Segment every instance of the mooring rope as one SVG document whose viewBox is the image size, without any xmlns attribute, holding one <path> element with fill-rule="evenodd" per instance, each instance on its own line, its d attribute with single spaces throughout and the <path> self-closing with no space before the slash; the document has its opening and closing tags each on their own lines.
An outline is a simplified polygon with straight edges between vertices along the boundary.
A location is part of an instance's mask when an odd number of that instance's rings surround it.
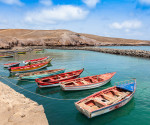
<svg viewBox="0 0 150 125">
<path fill-rule="evenodd" d="M 81 99 L 62 99 L 50 97 L 38 94 L 34 92 L 32 92 L 28 90 L 23 88 L 24 87 L 19 86 L 8 80 L 3 77 L 0 76 L 0 77 L 9 83 L 19 88 L 32 94 L 40 96 L 46 98 L 56 100 L 69 101 L 77 100 L 75 101 L 79 100 Z"/>
</svg>

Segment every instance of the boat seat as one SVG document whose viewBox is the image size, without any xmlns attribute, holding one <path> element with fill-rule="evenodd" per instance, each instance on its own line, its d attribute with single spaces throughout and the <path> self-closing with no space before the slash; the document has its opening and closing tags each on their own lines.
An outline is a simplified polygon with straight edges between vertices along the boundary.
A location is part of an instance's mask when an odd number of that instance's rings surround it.
<svg viewBox="0 0 150 125">
<path fill-rule="evenodd" d="M 108 105 L 99 98 L 97 97 L 93 100 L 105 106 L 106 105 Z"/>
<path fill-rule="evenodd" d="M 84 80 L 80 81 L 86 85 L 90 84 L 86 81 Z"/>
<path fill-rule="evenodd" d="M 123 92 L 121 95 L 110 102 L 107 104 L 114 104 L 118 102 L 120 100 L 126 97 L 128 94 Z"/>
<path fill-rule="evenodd" d="M 106 98 L 108 100 L 112 100 L 113 98 L 105 94 L 103 94 L 101 95 L 105 97 L 103 98 Z"/>
</svg>

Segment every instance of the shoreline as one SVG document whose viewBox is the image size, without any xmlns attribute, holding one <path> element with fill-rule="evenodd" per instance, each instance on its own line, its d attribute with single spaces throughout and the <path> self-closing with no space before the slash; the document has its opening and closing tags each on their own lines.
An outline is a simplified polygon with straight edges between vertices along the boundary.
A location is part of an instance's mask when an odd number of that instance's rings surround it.
<svg viewBox="0 0 150 125">
<path fill-rule="evenodd" d="M 38 104 L 38 103 L 33 101 L 30 99 L 25 97 L 24 95 L 17 92 L 16 91 L 0 81 L 0 117 L 0 124 L 3 125 L 13 125 L 11 124 L 20 125 L 48 125 L 48 121 L 44 112 L 44 110 L 43 106 Z"/>
<path fill-rule="evenodd" d="M 70 46 L 60 46 L 62 47 L 58 46 L 34 46 L 33 48 L 32 46 L 32 51 L 34 49 L 53 49 L 68 50 L 80 50 L 93 51 L 97 52 L 106 53 L 118 55 L 130 56 L 137 57 L 146 58 L 150 58 L 150 51 L 140 50 L 123 49 L 118 49 L 108 48 L 104 48 L 93 46 L 92 47 L 90 46 L 83 47 L 73 46 L 74 47 Z M 19 47 L 19 49 L 17 49 L 17 47 L 13 48 L 12 50 L 8 49 L 10 50 L 5 49 L 5 50 L 0 49 L 0 52 L 2 53 L 13 52 L 13 54 L 15 50 L 16 52 L 16 49 L 19 51 L 22 51 L 20 50 L 25 48 L 23 47 Z M 25 49 L 30 50 L 31 50 L 31 47 L 31 46 L 29 46 Z"/>
</svg>

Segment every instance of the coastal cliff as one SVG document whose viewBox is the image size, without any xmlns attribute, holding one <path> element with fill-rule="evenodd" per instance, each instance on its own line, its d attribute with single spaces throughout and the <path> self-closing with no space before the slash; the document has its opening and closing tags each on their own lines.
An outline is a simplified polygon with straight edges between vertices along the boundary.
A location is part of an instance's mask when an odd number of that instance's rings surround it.
<svg viewBox="0 0 150 125">
<path fill-rule="evenodd" d="M 68 30 L 36 30 L 18 29 L 0 29 L 0 49 L 10 49 L 17 46 L 17 47 L 34 46 L 76 46 L 111 46 L 130 45 L 150 45 L 150 41 L 138 40 L 127 39 L 117 38 L 105 37 L 87 34 L 80 33 L 76 33 Z"/>
<path fill-rule="evenodd" d="M 25 97 L 24 95 L 20 94 L 1 82 L 0 83 L 0 125 L 48 125 L 48 122 L 46 116 L 44 112 L 44 109 L 42 105 L 39 105 L 35 102 Z"/>
</svg>

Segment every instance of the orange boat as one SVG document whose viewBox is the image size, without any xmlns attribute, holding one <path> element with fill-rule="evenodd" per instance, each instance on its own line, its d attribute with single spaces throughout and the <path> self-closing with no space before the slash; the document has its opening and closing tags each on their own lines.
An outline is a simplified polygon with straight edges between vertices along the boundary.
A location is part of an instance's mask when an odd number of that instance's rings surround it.
<svg viewBox="0 0 150 125">
<path fill-rule="evenodd" d="M 37 79 L 34 81 L 36 81 L 38 86 L 40 87 L 38 88 L 43 88 L 50 87 L 59 86 L 60 85 L 59 82 L 62 82 L 70 79 L 74 79 L 78 77 L 82 73 L 84 69 L 80 69 L 82 70 L 78 70 L 70 72 L 63 73 L 56 75 L 51 76 Z"/>
<path fill-rule="evenodd" d="M 9 68 L 9 70 L 11 73 L 15 73 L 28 72 L 37 70 L 47 67 L 48 63 L 49 62 L 44 62 L 46 63 L 42 63 L 30 65 L 26 66 L 14 67 Z"/>
<path fill-rule="evenodd" d="M 99 74 L 101 75 L 89 76 L 76 79 L 70 80 L 63 82 L 60 83 L 60 87 L 63 89 L 61 90 L 68 91 L 83 90 L 96 88 L 104 85 L 108 83 L 116 73 L 117 72 L 111 72 L 113 73 Z"/>
</svg>

